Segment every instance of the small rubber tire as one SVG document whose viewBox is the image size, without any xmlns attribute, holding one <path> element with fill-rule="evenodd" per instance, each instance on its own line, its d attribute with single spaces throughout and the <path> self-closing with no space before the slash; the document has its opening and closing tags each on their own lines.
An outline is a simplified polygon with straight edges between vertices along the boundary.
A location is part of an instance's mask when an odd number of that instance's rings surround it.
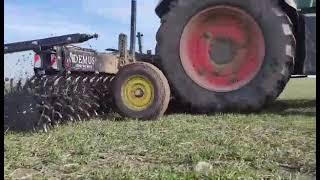
<svg viewBox="0 0 320 180">
<path fill-rule="evenodd" d="M 170 88 L 167 80 L 163 73 L 155 66 L 149 63 L 143 62 L 138 62 L 131 64 L 127 65 L 120 69 L 118 73 L 116 74 L 115 78 L 112 82 L 112 90 L 113 102 L 115 107 L 115 111 L 117 112 L 122 116 L 135 119 L 146 120 L 153 120 L 162 117 L 166 110 L 167 110 L 170 99 Z M 148 79 L 152 84 L 154 91 L 154 97 L 152 102 L 146 109 L 140 110 L 134 110 L 126 105 L 123 100 L 122 95 L 122 90 L 123 85 L 129 78 L 134 76 L 139 76 Z"/>
</svg>

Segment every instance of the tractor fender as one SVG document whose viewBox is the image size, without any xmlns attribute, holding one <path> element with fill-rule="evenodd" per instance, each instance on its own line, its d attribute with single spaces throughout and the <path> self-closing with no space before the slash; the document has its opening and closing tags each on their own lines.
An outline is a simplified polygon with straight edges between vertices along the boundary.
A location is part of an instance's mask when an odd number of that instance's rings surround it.
<svg viewBox="0 0 320 180">
<path fill-rule="evenodd" d="M 161 18 L 161 17 L 169 11 L 169 7 L 171 2 L 176 1 L 174 0 L 159 0 L 158 5 L 157 5 L 155 10 L 157 15 Z M 281 1 L 284 2 L 291 7 L 295 9 L 297 9 L 297 5 L 296 0 L 279 0 L 281 3 Z"/>
</svg>

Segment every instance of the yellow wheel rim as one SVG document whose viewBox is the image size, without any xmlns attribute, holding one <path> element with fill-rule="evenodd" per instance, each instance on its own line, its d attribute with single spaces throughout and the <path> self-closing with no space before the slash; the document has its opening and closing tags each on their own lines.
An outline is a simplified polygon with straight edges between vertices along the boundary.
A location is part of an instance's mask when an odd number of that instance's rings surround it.
<svg viewBox="0 0 320 180">
<path fill-rule="evenodd" d="M 154 87 L 151 81 L 148 79 L 142 76 L 132 76 L 122 85 L 121 92 L 122 99 L 125 105 L 130 109 L 136 111 L 141 111 L 146 109 L 151 106 L 154 100 Z"/>
</svg>

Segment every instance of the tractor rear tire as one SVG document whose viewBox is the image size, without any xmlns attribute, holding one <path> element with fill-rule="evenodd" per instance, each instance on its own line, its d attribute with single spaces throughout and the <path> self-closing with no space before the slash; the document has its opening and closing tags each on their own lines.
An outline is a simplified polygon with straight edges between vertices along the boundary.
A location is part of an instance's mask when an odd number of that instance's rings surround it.
<svg viewBox="0 0 320 180">
<path fill-rule="evenodd" d="M 153 65 L 148 63 L 142 62 L 137 62 L 125 66 L 118 72 L 114 79 L 112 83 L 112 90 L 113 102 L 115 106 L 115 110 L 121 115 L 125 117 L 144 120 L 152 120 L 160 118 L 165 112 L 167 110 L 170 99 L 170 88 L 167 80 L 163 73 L 159 69 Z"/>
<path fill-rule="evenodd" d="M 185 103 L 190 105 L 198 112 L 203 113 L 227 111 L 240 112 L 248 112 L 259 111 L 267 104 L 274 101 L 284 89 L 290 78 L 294 65 L 294 61 L 296 44 L 292 28 L 292 24 L 289 18 L 280 7 L 277 1 L 267 0 L 262 1 L 252 0 L 241 1 L 237 0 L 176 0 L 171 4 L 169 12 L 162 17 L 161 22 L 162 22 L 157 34 L 157 52 L 161 59 L 161 68 L 167 77 L 174 92 Z M 257 56 L 245 56 L 244 60 L 242 64 L 243 68 L 239 70 L 239 74 L 234 75 L 235 81 L 230 78 L 230 86 L 225 83 L 221 83 L 225 75 L 217 75 L 212 71 L 201 71 L 206 68 L 210 69 L 213 63 L 204 60 L 207 56 L 206 45 L 201 44 L 204 40 L 193 38 L 210 24 L 200 24 L 209 22 L 211 23 L 211 28 L 209 31 L 213 31 L 218 34 L 223 34 L 228 37 L 238 40 L 241 33 L 248 34 L 246 43 L 251 42 L 250 46 L 244 46 L 244 51 Z M 201 38 L 213 39 L 216 35 L 205 32 Z M 246 67 L 251 67 L 249 58 L 256 57 L 256 65 L 252 65 L 252 69 Z M 245 28 L 241 29 L 243 26 L 252 28 L 245 32 Z M 232 24 L 232 27 L 225 25 L 226 22 Z M 228 56 L 216 56 L 222 59 Z M 209 52 L 208 59 L 213 59 Z M 186 57 L 194 61 L 188 62 Z M 184 46 L 183 42 L 190 42 Z M 238 12 L 240 18 L 236 17 Z M 206 63 L 206 65 L 200 63 L 202 62 Z M 213 62 L 217 64 L 222 62 Z M 194 68 L 198 65 L 198 69 Z M 244 80 L 241 81 L 242 76 Z"/>
</svg>

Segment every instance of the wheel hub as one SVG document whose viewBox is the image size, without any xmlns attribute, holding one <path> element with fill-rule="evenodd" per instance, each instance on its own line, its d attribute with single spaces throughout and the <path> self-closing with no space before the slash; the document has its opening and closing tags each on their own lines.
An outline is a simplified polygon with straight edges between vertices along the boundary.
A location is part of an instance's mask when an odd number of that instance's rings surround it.
<svg viewBox="0 0 320 180">
<path fill-rule="evenodd" d="M 131 77 L 123 84 L 122 89 L 122 99 L 125 105 L 130 109 L 136 111 L 141 111 L 146 109 L 151 106 L 152 103 L 154 99 L 154 88 L 151 82 L 151 81 L 144 77 L 140 76 L 135 76 Z"/>
<path fill-rule="evenodd" d="M 223 38 L 217 38 L 215 39 L 209 39 L 210 48 L 209 51 L 209 55 L 214 64 L 220 65 L 229 64 L 233 59 L 235 55 L 236 51 L 234 43 L 233 44 L 232 40 Z"/>
<path fill-rule="evenodd" d="M 144 92 L 141 88 L 137 88 L 139 89 L 136 89 L 134 93 L 135 97 L 140 98 L 144 96 Z"/>
<path fill-rule="evenodd" d="M 257 74 L 262 66 L 265 54 L 265 43 L 263 35 L 259 25 L 255 21 L 249 14 L 238 8 L 229 6 L 215 6 L 204 10 L 192 17 L 185 27 L 180 40 L 180 57 L 184 70 L 191 79 L 200 86 L 211 91 L 220 92 L 229 92 L 239 89 L 249 83 Z"/>
</svg>

